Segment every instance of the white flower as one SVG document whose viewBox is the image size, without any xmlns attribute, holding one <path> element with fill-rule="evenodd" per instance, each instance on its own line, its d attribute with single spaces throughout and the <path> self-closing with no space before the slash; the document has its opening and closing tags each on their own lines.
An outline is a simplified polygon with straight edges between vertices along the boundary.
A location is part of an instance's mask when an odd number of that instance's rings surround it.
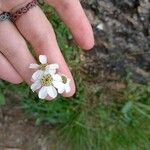
<svg viewBox="0 0 150 150">
<path fill-rule="evenodd" d="M 47 66 L 48 65 L 47 62 L 47 57 L 44 55 L 40 55 L 39 58 L 39 62 L 43 65 L 34 64 L 30 64 L 30 67 L 28 68 L 35 69 L 42 69 L 42 65 L 44 70 L 45 64 Z"/>
<path fill-rule="evenodd" d="M 48 95 L 52 98 L 56 98 L 58 93 L 57 92 L 57 91 L 53 85 L 54 81 L 55 82 L 57 83 L 56 79 L 58 78 L 54 76 L 56 76 L 56 75 L 50 72 L 47 73 L 47 72 L 43 74 L 40 78 L 35 81 L 34 82 L 31 86 L 32 91 L 36 91 L 36 90 L 40 89 L 39 92 L 39 94 L 38 95 L 40 99 L 45 99 Z"/>
<path fill-rule="evenodd" d="M 55 81 L 53 83 L 54 87 L 57 88 L 59 94 L 61 94 L 65 92 L 68 93 L 71 91 L 70 84 L 70 79 L 69 79 L 64 75 L 57 75 L 59 74 L 55 75 Z"/>
<path fill-rule="evenodd" d="M 40 55 L 39 58 L 39 62 L 42 64 L 30 64 L 29 68 L 32 69 L 39 69 L 32 75 L 32 79 L 33 81 L 39 79 L 40 79 L 43 74 L 43 73 L 51 71 L 50 72 L 54 74 L 56 73 L 56 69 L 60 68 L 59 67 L 59 65 L 57 64 L 51 64 L 49 65 L 47 61 L 47 57 L 44 55 Z"/>
<path fill-rule="evenodd" d="M 56 74 L 57 69 L 59 69 L 59 65 L 57 64 L 48 64 L 47 57 L 45 55 L 41 55 L 40 54 L 39 59 L 40 64 L 31 64 L 29 68 L 34 69 L 36 69 L 37 70 L 33 73 L 31 81 L 34 83 L 31 86 L 32 91 L 34 92 L 38 90 L 40 90 L 39 91 L 38 95 L 40 99 L 44 99 L 48 96 L 50 96 L 52 98 L 56 98 L 59 92 L 59 94 L 61 94 L 65 92 L 68 93 L 71 91 L 70 84 L 70 79 L 69 79 L 64 75 L 60 75 Z"/>
</svg>

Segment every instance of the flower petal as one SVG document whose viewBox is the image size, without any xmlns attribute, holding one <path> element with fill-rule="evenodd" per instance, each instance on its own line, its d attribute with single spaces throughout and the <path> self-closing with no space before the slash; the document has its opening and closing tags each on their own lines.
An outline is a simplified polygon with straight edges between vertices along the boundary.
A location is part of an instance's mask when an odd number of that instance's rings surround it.
<svg viewBox="0 0 150 150">
<path fill-rule="evenodd" d="M 32 69 L 38 69 L 39 65 L 37 64 L 30 64 L 29 68 Z"/>
<path fill-rule="evenodd" d="M 46 67 L 46 72 L 50 73 L 51 75 L 56 73 L 56 71 L 59 67 L 59 65 L 57 64 L 51 64 Z"/>
<path fill-rule="evenodd" d="M 47 57 L 44 55 L 40 55 L 39 58 L 40 63 L 42 64 L 46 64 L 47 62 Z"/>
<path fill-rule="evenodd" d="M 64 93 L 65 89 L 66 88 L 59 88 L 58 91 L 59 95 L 60 94 Z"/>
<path fill-rule="evenodd" d="M 37 90 L 41 87 L 41 85 L 39 81 L 34 82 L 31 86 L 31 88 L 33 92 Z"/>
<path fill-rule="evenodd" d="M 52 69 L 49 68 L 49 64 L 48 66 L 46 66 L 45 74 L 51 74 L 52 75 L 56 73 L 56 70 Z"/>
<path fill-rule="evenodd" d="M 38 80 L 40 77 L 41 79 L 41 77 L 43 73 L 43 71 L 41 70 L 37 70 L 32 76 L 33 81 L 34 80 Z"/>
<path fill-rule="evenodd" d="M 66 93 L 68 93 L 72 90 L 71 89 L 69 82 L 66 84 L 65 85 L 65 89 Z"/>
<path fill-rule="evenodd" d="M 60 75 L 58 74 L 56 74 L 52 76 L 53 78 L 53 80 L 57 81 L 62 82 L 62 79 Z"/>
<path fill-rule="evenodd" d="M 45 99 L 47 95 L 47 86 L 46 88 L 45 86 L 41 88 L 38 95 L 40 99 Z"/>
<path fill-rule="evenodd" d="M 59 65 L 57 64 L 50 64 L 49 67 L 51 69 L 59 69 Z"/>
<path fill-rule="evenodd" d="M 57 81 L 53 81 L 53 84 L 56 89 L 57 89 L 59 94 L 62 94 L 65 90 L 65 85 L 61 82 Z"/>
<path fill-rule="evenodd" d="M 49 86 L 47 89 L 48 95 L 53 98 L 56 98 L 57 97 L 57 93 L 56 89 L 52 86 Z"/>
</svg>

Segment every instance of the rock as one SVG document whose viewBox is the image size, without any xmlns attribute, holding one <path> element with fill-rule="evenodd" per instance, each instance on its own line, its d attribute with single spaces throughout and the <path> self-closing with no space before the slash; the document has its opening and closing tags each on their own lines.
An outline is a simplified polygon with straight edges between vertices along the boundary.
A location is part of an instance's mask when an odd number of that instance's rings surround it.
<svg viewBox="0 0 150 150">
<path fill-rule="evenodd" d="M 86 56 L 87 59 L 86 70 L 92 73 L 96 73 L 96 77 L 100 75 L 101 78 L 101 72 L 109 72 L 108 74 L 115 72 L 120 75 L 124 76 L 127 72 L 126 71 L 127 67 L 133 74 L 133 79 L 137 82 L 147 83 L 149 77 L 144 75 L 149 74 L 150 68 L 150 25 L 149 19 L 150 17 L 150 4 L 149 0 L 127 0 L 123 1 L 109 0 L 89 0 L 87 1 L 83 0 L 82 3 L 92 24 L 94 30 L 96 42 L 96 46 L 94 48 L 94 52 L 87 55 Z M 90 57 L 90 63 L 88 61 Z"/>
</svg>

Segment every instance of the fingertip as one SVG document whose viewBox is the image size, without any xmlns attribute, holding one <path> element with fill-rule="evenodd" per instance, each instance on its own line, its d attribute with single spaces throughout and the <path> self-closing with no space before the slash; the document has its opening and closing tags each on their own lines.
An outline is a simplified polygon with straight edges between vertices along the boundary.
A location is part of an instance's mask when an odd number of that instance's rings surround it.
<svg viewBox="0 0 150 150">
<path fill-rule="evenodd" d="M 72 82 L 71 83 L 70 88 L 71 86 L 71 91 L 67 93 L 66 92 L 61 95 L 64 97 L 68 97 L 68 98 L 73 96 L 74 95 L 76 91 L 76 87 L 74 81 Z"/>
<path fill-rule="evenodd" d="M 95 43 L 94 38 L 90 38 L 92 39 L 85 39 L 82 44 L 80 44 L 82 49 L 87 50 L 87 51 L 92 49 L 94 47 Z"/>
<path fill-rule="evenodd" d="M 18 77 L 15 78 L 10 80 L 9 82 L 13 84 L 17 84 L 15 85 L 22 83 L 23 81 L 23 79 L 22 78 L 18 76 Z"/>
<path fill-rule="evenodd" d="M 55 7 L 58 13 L 68 27 L 74 38 L 77 43 L 82 49 L 89 50 L 92 48 L 93 48 L 95 42 L 94 41 L 94 37 L 92 27 L 81 5 L 79 1 L 68 1 L 66 0 L 61 2 L 57 2 L 53 1 L 55 2 L 54 8 Z"/>
<path fill-rule="evenodd" d="M 74 85 L 69 93 L 63 93 L 62 96 L 67 98 L 72 97 L 75 93 L 76 89 L 75 91 L 75 87 Z M 56 100 L 54 99 L 49 96 L 47 96 L 45 100 L 47 101 L 51 101 Z"/>
<path fill-rule="evenodd" d="M 77 31 L 72 32 L 74 36 L 75 40 L 80 47 L 85 50 L 90 50 L 94 47 L 95 43 L 94 35 L 92 27 L 87 19 L 85 19 L 85 22 L 84 20 L 81 24 L 80 22 L 80 27 L 75 30 Z"/>
<path fill-rule="evenodd" d="M 71 91 L 68 93 L 64 93 L 63 96 L 68 98 L 73 96 L 74 95 L 76 90 L 75 87 L 76 86 L 72 87 Z"/>
</svg>

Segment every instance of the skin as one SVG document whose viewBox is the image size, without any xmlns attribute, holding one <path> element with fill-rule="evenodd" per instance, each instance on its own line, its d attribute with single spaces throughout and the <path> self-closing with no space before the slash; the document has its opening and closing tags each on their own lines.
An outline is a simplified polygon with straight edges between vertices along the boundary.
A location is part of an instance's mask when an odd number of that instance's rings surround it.
<svg viewBox="0 0 150 150">
<path fill-rule="evenodd" d="M 56 63 L 60 65 L 59 73 L 65 74 L 67 76 L 71 79 L 71 89 L 72 89 L 70 93 L 64 93 L 63 96 L 68 97 L 72 96 L 75 92 L 75 84 L 73 78 L 69 69 L 59 48 L 56 39 L 53 28 L 45 16 L 41 9 L 38 6 L 33 8 L 17 20 L 15 24 L 12 23 L 8 20 L 0 23 L 0 67 L 1 69 L 0 74 L 0 78 L 16 84 L 22 82 L 24 79 L 30 86 L 31 82 L 31 75 L 34 73 L 29 68 L 30 63 L 37 63 L 29 51 L 26 43 L 25 39 L 32 44 L 37 55 L 37 56 L 41 54 L 48 56 L 48 63 Z M 91 49 L 94 45 L 94 41 L 92 29 L 90 24 L 80 4 L 79 0 L 46 0 L 45 2 L 54 7 L 62 19 L 70 30 L 74 38 L 81 48 L 87 50 Z M 5 11 L 14 11 L 32 0 L 0 0 L 0 10 Z"/>
</svg>

